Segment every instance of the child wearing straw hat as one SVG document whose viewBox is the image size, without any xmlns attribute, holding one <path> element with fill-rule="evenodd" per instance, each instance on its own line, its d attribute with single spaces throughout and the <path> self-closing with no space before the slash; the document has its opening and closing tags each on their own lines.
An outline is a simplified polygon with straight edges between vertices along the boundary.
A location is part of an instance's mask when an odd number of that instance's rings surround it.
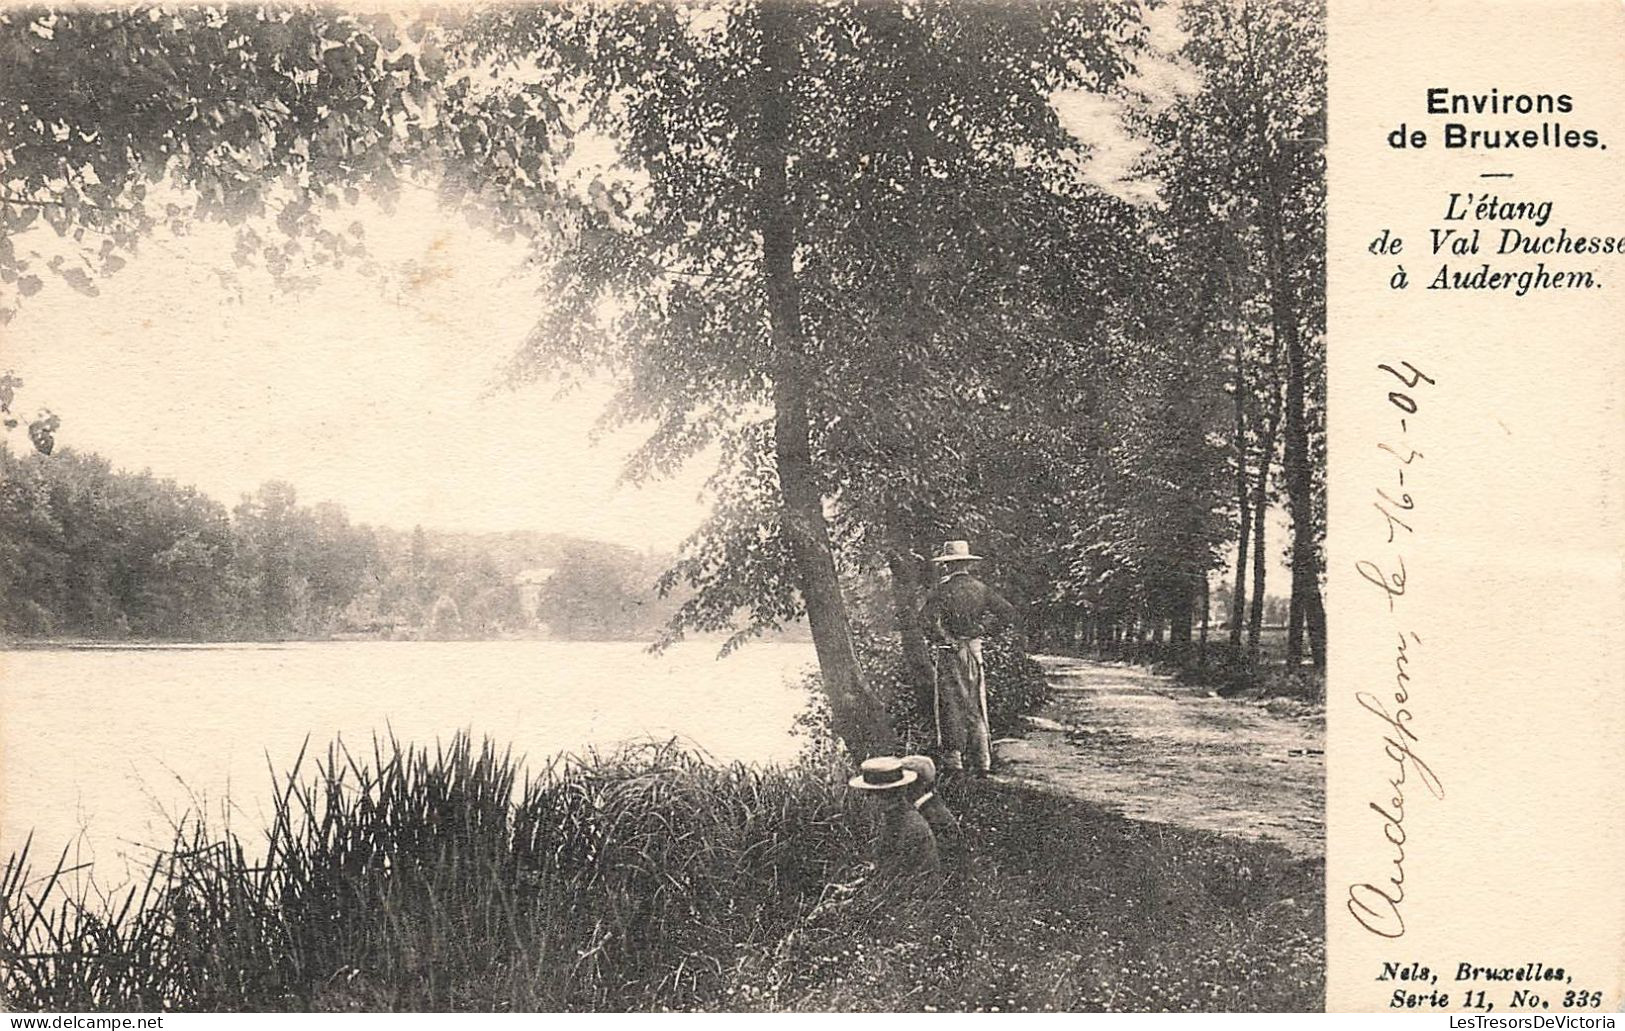
<svg viewBox="0 0 1625 1031">
<path fill-rule="evenodd" d="M 864 760 L 858 773 L 848 781 L 850 788 L 867 794 L 881 806 L 883 826 L 877 852 L 878 865 L 882 875 L 935 873 L 940 869 L 939 851 L 931 826 L 913 803 L 908 789 L 919 779 L 916 771 L 904 768 L 903 761 L 895 757 L 880 757 Z"/>
<path fill-rule="evenodd" d="M 925 820 L 933 832 L 940 858 L 951 868 L 958 865 L 964 855 L 964 843 L 959 821 L 936 791 L 937 773 L 935 764 L 929 756 L 915 754 L 901 757 L 902 768 L 916 773 L 916 779 L 906 790 L 912 804 Z"/>
</svg>

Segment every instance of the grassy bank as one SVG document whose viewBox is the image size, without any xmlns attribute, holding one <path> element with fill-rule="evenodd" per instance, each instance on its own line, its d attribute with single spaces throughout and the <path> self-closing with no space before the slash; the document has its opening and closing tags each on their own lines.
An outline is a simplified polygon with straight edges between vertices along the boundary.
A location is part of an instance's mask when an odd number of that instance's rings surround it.
<svg viewBox="0 0 1625 1031">
<path fill-rule="evenodd" d="M 1217 660 L 1202 666 L 1153 664 L 1153 670 L 1171 676 L 1181 684 L 1212 690 L 1225 697 L 1255 700 L 1283 699 L 1309 706 L 1322 706 L 1325 701 L 1326 673 L 1305 665 L 1293 670 L 1280 665 L 1270 666 L 1253 663 L 1222 654 Z"/>
<path fill-rule="evenodd" d="M 1323 959 L 1320 869 L 1268 846 L 1127 821 L 1088 806 L 994 783 L 960 782 L 944 792 L 965 821 L 972 857 L 958 876 L 905 893 L 881 888 L 864 863 L 873 815 L 821 760 L 769 771 L 715 766 L 658 746 L 552 765 L 521 784 L 516 763 L 461 739 L 442 752 L 385 748 L 357 758 L 336 751 L 282 785 L 267 848 L 249 851 L 228 835 L 197 831 L 154 866 L 151 880 L 110 901 L 66 900 L 51 874 L 29 873 L 27 855 L 12 857 L 0 881 L 0 929 L 6 1006 L 17 1010 L 330 1009 L 1300 1009 L 1320 1007 Z"/>
</svg>

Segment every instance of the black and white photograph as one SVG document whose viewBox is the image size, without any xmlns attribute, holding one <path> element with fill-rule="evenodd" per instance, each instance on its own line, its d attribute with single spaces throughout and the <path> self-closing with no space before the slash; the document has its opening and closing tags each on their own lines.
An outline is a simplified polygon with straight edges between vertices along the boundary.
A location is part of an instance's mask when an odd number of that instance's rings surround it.
<svg viewBox="0 0 1625 1031">
<path fill-rule="evenodd" d="M 483 4 L 0 5 L 0 1005 L 15 1013 L 743 1011 L 1319 1011 L 1326 994 L 1326 14 L 1322 0 L 727 0 Z"/>
</svg>

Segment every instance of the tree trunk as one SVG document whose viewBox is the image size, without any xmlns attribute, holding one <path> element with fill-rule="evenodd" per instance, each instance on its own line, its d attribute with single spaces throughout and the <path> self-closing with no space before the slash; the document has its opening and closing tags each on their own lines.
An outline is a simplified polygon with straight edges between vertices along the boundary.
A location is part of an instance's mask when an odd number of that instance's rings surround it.
<svg viewBox="0 0 1625 1031">
<path fill-rule="evenodd" d="M 1263 648 L 1264 614 L 1264 578 L 1269 570 L 1269 554 L 1264 549 L 1264 516 L 1268 507 L 1257 503 L 1253 508 L 1253 600 L 1246 624 L 1246 657 L 1256 665 Z"/>
<path fill-rule="evenodd" d="M 1306 617 L 1313 668 L 1320 672 L 1325 672 L 1327 661 L 1327 633 L 1323 597 L 1319 591 L 1318 575 L 1315 588 L 1307 600 Z"/>
<path fill-rule="evenodd" d="M 1278 367 L 1280 359 L 1280 341 L 1277 336 L 1272 342 L 1268 365 L 1270 380 L 1259 451 L 1259 469 L 1253 484 L 1253 498 L 1251 506 L 1253 519 L 1252 549 L 1253 575 L 1248 641 L 1248 654 L 1250 662 L 1257 664 L 1261 657 L 1261 635 L 1266 594 L 1266 581 L 1268 558 L 1266 539 L 1270 475 L 1274 465 L 1277 440 L 1281 419 L 1281 380 Z"/>
<path fill-rule="evenodd" d="M 1207 663 L 1207 651 L 1211 610 L 1211 588 L 1208 574 L 1203 572 L 1200 593 L 1201 614 L 1200 633 L 1198 645 L 1198 668 L 1205 668 Z"/>
<path fill-rule="evenodd" d="M 1296 597 L 1296 583 L 1293 587 L 1294 595 L 1289 605 L 1289 620 L 1286 638 L 1286 667 L 1290 670 L 1301 664 L 1303 646 L 1304 624 L 1302 608 Z"/>
<path fill-rule="evenodd" d="M 1293 526 L 1291 613 L 1286 662 L 1293 669 L 1302 661 L 1302 630 L 1313 612 L 1318 618 L 1319 632 L 1311 635 L 1315 667 L 1324 668 L 1324 622 L 1319 589 L 1319 563 L 1315 545 L 1315 513 L 1305 408 L 1306 356 L 1291 286 L 1287 279 L 1284 226 L 1279 191 L 1273 168 L 1265 168 L 1262 209 L 1268 246 L 1273 330 L 1279 345 L 1284 345 L 1286 365 L 1283 472 Z"/>
<path fill-rule="evenodd" d="M 794 267 L 797 233 L 789 201 L 789 131 L 792 100 L 789 87 L 796 73 L 797 45 L 790 5 L 766 5 L 761 12 L 765 88 L 760 116 L 761 172 L 759 181 L 763 262 L 772 349 L 775 461 L 783 503 L 783 522 L 831 711 L 832 729 L 856 759 L 896 750 L 898 742 L 884 708 L 868 687 L 859 665 L 811 454 L 809 389 L 812 379 L 801 320 L 799 287 Z"/>
<path fill-rule="evenodd" d="M 1237 462 L 1237 494 L 1239 513 L 1238 527 L 1239 531 L 1235 579 L 1231 602 L 1230 621 L 1230 642 L 1233 655 L 1239 658 L 1242 653 L 1242 633 L 1247 605 L 1247 582 L 1250 539 L 1250 484 L 1247 470 L 1248 448 L 1245 413 L 1247 385 L 1242 336 L 1238 331 L 1236 336 L 1235 353 L 1236 369 L 1235 422 Z"/>
<path fill-rule="evenodd" d="M 1268 509 L 1268 478 L 1273 458 L 1275 431 L 1275 419 L 1272 415 L 1268 420 L 1258 477 L 1254 485 L 1253 516 L 1252 581 L 1248 634 L 1248 655 L 1251 662 L 1258 663 L 1261 652 L 1261 632 L 1265 600 L 1268 557 L 1266 546 L 1266 520 Z"/>
<path fill-rule="evenodd" d="M 1196 599 L 1195 584 L 1191 581 L 1175 600 L 1174 608 L 1170 615 L 1168 633 L 1168 651 L 1170 660 L 1184 667 L 1189 663 L 1194 635 Z"/>
</svg>

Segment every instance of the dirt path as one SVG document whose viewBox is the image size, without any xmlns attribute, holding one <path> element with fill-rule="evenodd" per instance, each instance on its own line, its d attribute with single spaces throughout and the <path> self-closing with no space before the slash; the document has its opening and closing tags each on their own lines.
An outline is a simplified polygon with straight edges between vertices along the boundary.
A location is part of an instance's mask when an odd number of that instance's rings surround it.
<svg viewBox="0 0 1625 1031">
<path fill-rule="evenodd" d="M 1001 776 L 1111 807 L 1132 818 L 1273 841 L 1305 858 L 1324 855 L 1324 769 L 1322 717 L 1275 715 L 1257 703 L 1219 699 L 1134 666 L 1046 656 L 1040 659 L 1051 679 L 1053 700 L 1024 738 L 1000 741 L 994 745 Z"/>
</svg>

